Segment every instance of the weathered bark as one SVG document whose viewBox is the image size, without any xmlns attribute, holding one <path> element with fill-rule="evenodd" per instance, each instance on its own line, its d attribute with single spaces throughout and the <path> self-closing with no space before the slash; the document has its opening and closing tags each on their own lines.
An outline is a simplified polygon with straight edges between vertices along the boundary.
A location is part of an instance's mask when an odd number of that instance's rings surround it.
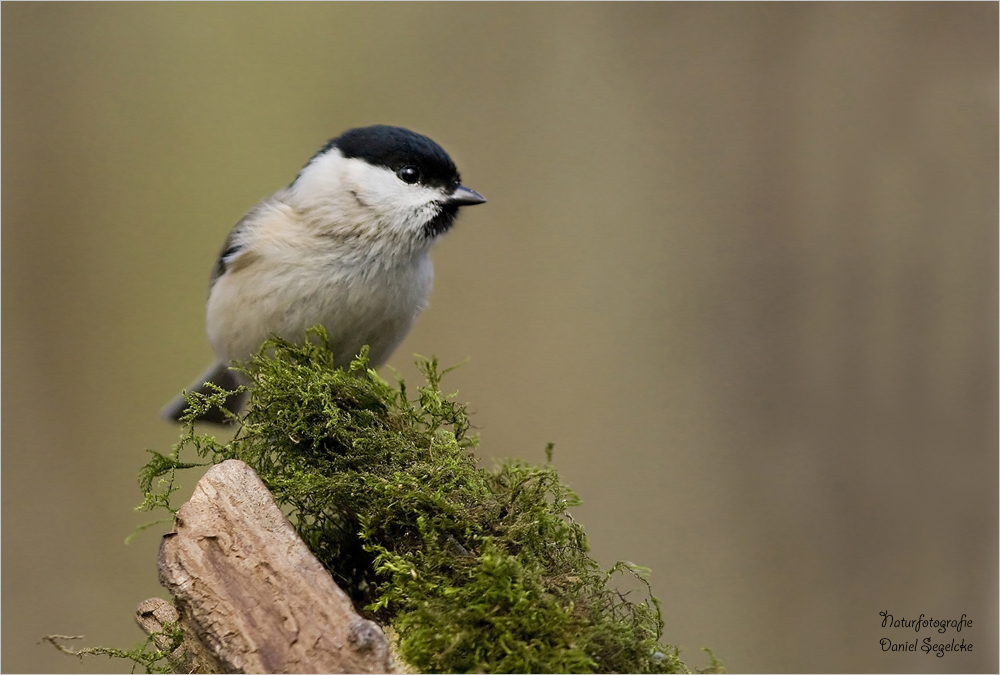
<svg viewBox="0 0 1000 675">
<path fill-rule="evenodd" d="M 223 666 L 207 646 L 199 639 L 196 628 L 186 617 L 182 618 L 175 607 L 162 598 L 151 598 L 141 603 L 136 611 L 136 621 L 145 632 L 153 637 L 154 645 L 161 650 L 169 649 L 172 642 L 171 636 L 165 633 L 171 623 L 183 628 L 183 639 L 180 645 L 173 650 L 167 658 L 175 673 L 214 673 L 223 672 Z"/>
<path fill-rule="evenodd" d="M 390 673 L 392 666 L 387 639 L 379 627 L 356 614 L 349 599 L 301 541 L 255 472 L 243 462 L 229 460 L 211 468 L 198 484 L 193 497 L 178 511 L 173 532 L 164 536 L 159 563 L 161 584 L 173 594 L 179 613 L 176 618 L 154 600 L 144 602 L 136 617 L 147 632 L 154 632 L 166 622 L 179 621 L 186 640 L 170 659 L 180 671 L 217 671 L 243 673 L 319 672 Z"/>
</svg>

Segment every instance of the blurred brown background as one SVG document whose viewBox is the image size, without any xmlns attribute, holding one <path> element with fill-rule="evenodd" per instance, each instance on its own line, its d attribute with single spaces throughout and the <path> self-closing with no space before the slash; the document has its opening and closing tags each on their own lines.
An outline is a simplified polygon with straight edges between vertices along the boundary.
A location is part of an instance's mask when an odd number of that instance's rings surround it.
<svg viewBox="0 0 1000 675">
<path fill-rule="evenodd" d="M 490 204 L 467 212 L 435 253 L 437 279 L 431 306 L 391 362 L 412 378 L 411 353 L 436 354 L 446 365 L 472 359 L 449 379 L 476 411 L 484 457 L 517 456 L 540 462 L 546 441 L 556 441 L 555 463 L 586 503 L 576 511 L 601 562 L 626 559 L 651 568 L 654 591 L 664 600 L 665 640 L 682 646 L 692 666 L 706 665 L 700 646 L 711 646 L 732 671 L 998 671 L 997 195 L 997 4 L 961 4 L 34 4 L 4 3 L 2 10 L 3 671 L 129 671 L 125 663 L 94 659 L 81 664 L 37 642 L 45 633 L 86 634 L 86 645 L 132 646 L 142 639 L 130 616 L 137 602 L 160 593 L 155 570 L 158 531 L 126 547 L 123 538 L 148 516 L 133 513 L 144 448 L 168 449 L 178 435 L 156 412 L 211 360 L 202 320 L 208 273 L 228 228 L 255 202 L 288 182 L 323 141 L 350 127 L 380 122 L 406 126 L 439 140 Z M 937 634 L 880 628 L 883 610 L 899 616 L 971 617 L 972 654 L 883 654 L 878 643 Z"/>
</svg>

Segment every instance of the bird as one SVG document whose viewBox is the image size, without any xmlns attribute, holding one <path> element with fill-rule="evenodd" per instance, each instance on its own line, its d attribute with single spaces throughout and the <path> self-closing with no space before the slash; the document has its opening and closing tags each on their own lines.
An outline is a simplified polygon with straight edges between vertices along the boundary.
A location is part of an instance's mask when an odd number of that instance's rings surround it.
<svg viewBox="0 0 1000 675">
<path fill-rule="evenodd" d="M 256 204 L 232 228 L 211 271 L 205 325 L 216 360 L 186 390 L 214 394 L 209 382 L 232 392 L 247 381 L 231 364 L 249 360 L 272 335 L 293 342 L 302 342 L 308 329 L 318 324 L 326 329 L 335 366 L 346 367 L 366 344 L 371 368 L 383 365 L 410 330 L 417 316 L 427 305 L 434 277 L 430 252 L 434 244 L 454 226 L 460 207 L 486 203 L 483 195 L 462 185 L 457 167 L 444 149 L 430 138 L 401 127 L 377 125 L 351 129 L 328 141 L 305 165 L 291 184 Z M 179 421 L 189 406 L 182 392 L 161 411 L 165 419 Z M 227 424 L 233 417 L 215 408 L 195 420 Z M 248 394 L 231 394 L 223 407 L 238 414 Z"/>
</svg>

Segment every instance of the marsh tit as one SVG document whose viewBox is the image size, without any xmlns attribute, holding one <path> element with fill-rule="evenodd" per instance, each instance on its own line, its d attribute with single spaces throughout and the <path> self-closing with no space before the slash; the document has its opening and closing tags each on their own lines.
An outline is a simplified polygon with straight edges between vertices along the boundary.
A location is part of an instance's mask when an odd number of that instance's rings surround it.
<svg viewBox="0 0 1000 675">
<path fill-rule="evenodd" d="M 240 373 L 229 369 L 233 361 L 247 361 L 271 335 L 301 342 L 307 329 L 319 323 L 327 330 L 336 366 L 345 366 L 368 344 L 371 367 L 382 366 L 409 331 L 415 319 L 427 303 L 434 275 L 429 250 L 454 224 L 459 207 L 485 203 L 483 195 L 461 185 L 459 174 L 449 155 L 431 139 L 403 128 L 379 125 L 349 130 L 322 147 L 289 186 L 257 204 L 233 227 L 211 272 L 207 308 L 207 333 L 217 359 L 188 389 L 210 394 L 209 381 L 231 391 L 244 382 Z M 178 420 L 188 406 L 182 394 L 163 409 L 164 418 Z M 229 397 L 225 407 L 238 413 L 246 395 Z M 203 420 L 224 423 L 224 415 L 216 410 Z"/>
</svg>

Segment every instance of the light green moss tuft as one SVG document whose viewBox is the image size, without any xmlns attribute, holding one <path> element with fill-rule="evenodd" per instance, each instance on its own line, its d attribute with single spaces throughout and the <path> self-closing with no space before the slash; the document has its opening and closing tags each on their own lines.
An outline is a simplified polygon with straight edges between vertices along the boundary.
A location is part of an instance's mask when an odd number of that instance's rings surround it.
<svg viewBox="0 0 1000 675">
<path fill-rule="evenodd" d="M 252 380 L 251 397 L 238 434 L 226 445 L 194 432 L 189 421 L 181 441 L 168 456 L 155 453 L 141 476 L 145 509 L 170 506 L 176 471 L 194 465 L 179 461 L 182 450 L 191 448 L 209 462 L 240 458 L 254 468 L 284 508 L 301 537 L 361 610 L 397 632 L 401 657 L 421 672 L 687 672 L 676 648 L 659 643 L 663 625 L 659 606 L 639 569 L 622 562 L 606 572 L 590 557 L 583 529 L 567 511 L 579 501 L 550 464 L 535 466 L 510 460 L 489 471 L 477 467 L 466 407 L 440 391 L 441 372 L 433 359 L 417 362 L 426 380 L 412 400 L 404 382 L 392 388 L 368 367 L 364 351 L 346 371 L 334 368 L 324 332 L 314 328 L 303 347 L 272 339 L 244 370 Z M 634 602 L 614 589 L 617 574 L 637 578 L 646 596 Z M 225 392 L 210 396 L 191 395 L 187 420 L 225 400 Z"/>
<path fill-rule="evenodd" d="M 136 667 L 142 666 L 145 673 L 174 673 L 173 653 L 181 644 L 183 637 L 182 631 L 176 623 L 169 623 L 164 626 L 162 631 L 149 635 L 141 645 L 131 650 L 103 647 L 73 649 L 63 644 L 65 641 L 83 639 L 83 636 L 49 635 L 43 636 L 41 640 L 49 643 L 62 653 L 80 658 L 87 656 L 105 656 L 112 659 L 122 659 L 132 662 L 134 673 Z M 156 647 L 156 641 L 162 638 L 169 640 L 163 649 Z"/>
</svg>

